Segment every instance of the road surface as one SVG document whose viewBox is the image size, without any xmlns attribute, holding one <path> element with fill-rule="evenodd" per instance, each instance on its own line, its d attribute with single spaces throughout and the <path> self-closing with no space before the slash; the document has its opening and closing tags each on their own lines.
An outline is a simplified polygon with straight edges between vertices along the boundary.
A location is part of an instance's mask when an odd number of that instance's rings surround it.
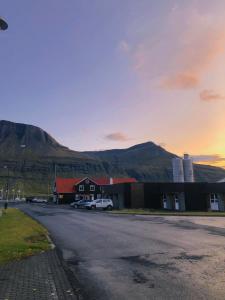
<svg viewBox="0 0 225 300">
<path fill-rule="evenodd" d="M 168 299 L 225 299 L 225 231 L 220 220 L 207 218 L 203 221 L 200 221 L 205 218 L 191 217 L 133 216 L 122 216 L 106 213 L 78 210 L 68 208 L 36 204 L 21 205 L 22 209 L 38 220 L 47 227 L 55 243 L 60 250 L 70 269 L 77 277 L 83 289 L 85 299 L 107 300 Z M 213 226 L 207 226 L 207 219 Z"/>
</svg>

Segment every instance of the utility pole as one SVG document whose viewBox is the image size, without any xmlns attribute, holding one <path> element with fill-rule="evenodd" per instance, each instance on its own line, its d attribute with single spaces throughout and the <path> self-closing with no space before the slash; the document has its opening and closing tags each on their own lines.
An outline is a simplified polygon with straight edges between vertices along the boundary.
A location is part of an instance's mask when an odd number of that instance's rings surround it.
<svg viewBox="0 0 225 300">
<path fill-rule="evenodd" d="M 55 187 L 57 175 L 57 166 L 55 162 L 54 167 L 54 180 L 53 189 L 53 193 L 55 193 Z M 59 200 L 57 196 L 56 202 L 57 206 L 59 204 Z"/>
<path fill-rule="evenodd" d="M 54 181 L 56 181 L 57 175 L 57 166 L 58 165 L 54 164 Z"/>
</svg>

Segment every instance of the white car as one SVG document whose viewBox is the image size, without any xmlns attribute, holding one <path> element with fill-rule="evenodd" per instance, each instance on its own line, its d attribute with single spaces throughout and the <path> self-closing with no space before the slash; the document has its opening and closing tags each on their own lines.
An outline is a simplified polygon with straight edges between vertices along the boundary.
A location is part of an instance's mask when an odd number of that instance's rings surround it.
<svg viewBox="0 0 225 300">
<path fill-rule="evenodd" d="M 88 201 L 85 205 L 86 208 L 89 209 L 98 209 L 111 210 L 113 207 L 113 203 L 111 199 L 95 199 L 97 200 Z"/>
<path fill-rule="evenodd" d="M 38 198 L 34 198 L 33 197 L 32 202 L 37 203 L 47 203 L 47 200 L 46 199 Z"/>
</svg>

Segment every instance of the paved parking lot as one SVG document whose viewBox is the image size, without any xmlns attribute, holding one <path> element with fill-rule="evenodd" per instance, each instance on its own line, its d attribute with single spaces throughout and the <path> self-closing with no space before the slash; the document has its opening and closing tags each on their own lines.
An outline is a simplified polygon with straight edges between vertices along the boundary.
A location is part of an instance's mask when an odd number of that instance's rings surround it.
<svg viewBox="0 0 225 300">
<path fill-rule="evenodd" d="M 22 205 L 23 209 L 44 224 L 49 230 L 55 242 L 74 275 L 78 278 L 83 288 L 85 299 L 113 299 L 117 300 L 132 299 L 225 299 L 225 231 L 223 219 L 195 217 L 133 216 L 121 216 L 82 210 L 75 210 L 63 207 L 40 205 Z"/>
</svg>

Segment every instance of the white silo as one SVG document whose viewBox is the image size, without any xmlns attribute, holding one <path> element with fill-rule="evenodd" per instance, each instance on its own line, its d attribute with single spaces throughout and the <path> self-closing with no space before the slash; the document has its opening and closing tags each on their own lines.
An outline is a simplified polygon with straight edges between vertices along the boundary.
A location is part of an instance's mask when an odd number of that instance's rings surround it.
<svg viewBox="0 0 225 300">
<path fill-rule="evenodd" d="M 194 182 L 194 176 L 193 165 L 193 161 L 191 157 L 187 154 L 184 154 L 183 164 L 184 176 L 184 181 L 187 182 Z"/>
<path fill-rule="evenodd" d="M 184 175 L 183 164 L 183 160 L 180 158 L 174 158 L 172 159 L 173 171 L 173 181 L 176 182 L 184 182 Z"/>
</svg>

